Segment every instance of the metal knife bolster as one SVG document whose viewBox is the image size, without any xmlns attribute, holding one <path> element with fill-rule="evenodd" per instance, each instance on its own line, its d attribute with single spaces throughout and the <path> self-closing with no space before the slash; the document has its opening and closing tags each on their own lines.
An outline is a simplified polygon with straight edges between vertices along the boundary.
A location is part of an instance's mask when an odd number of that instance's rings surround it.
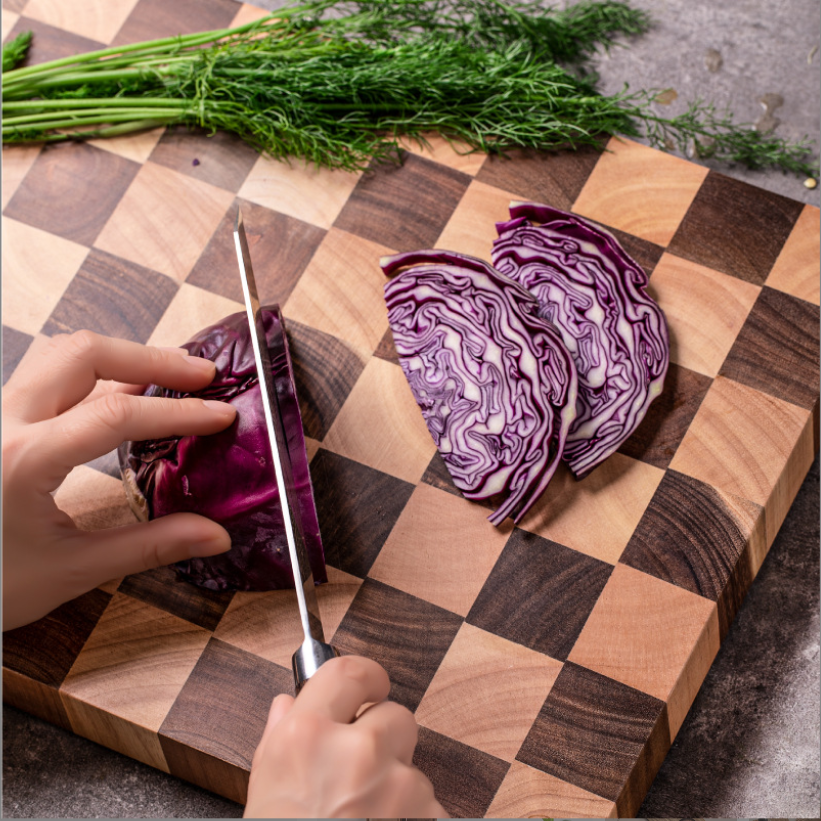
<svg viewBox="0 0 821 821">
<path fill-rule="evenodd" d="M 241 213 L 238 209 L 234 233 L 237 254 L 255 358 L 259 378 L 265 418 L 271 450 L 271 455 L 282 511 L 304 636 L 304 641 L 294 654 L 292 664 L 297 693 L 323 662 L 338 655 L 337 651 L 325 642 L 310 562 L 297 515 L 299 504 L 295 491 L 292 467 L 272 372 L 262 315 Z"/>
</svg>

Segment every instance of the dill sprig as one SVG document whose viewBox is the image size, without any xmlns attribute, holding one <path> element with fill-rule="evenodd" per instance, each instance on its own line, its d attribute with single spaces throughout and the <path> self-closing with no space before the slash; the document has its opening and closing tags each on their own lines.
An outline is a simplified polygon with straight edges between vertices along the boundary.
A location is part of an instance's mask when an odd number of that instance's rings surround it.
<svg viewBox="0 0 821 821">
<path fill-rule="evenodd" d="M 277 158 L 298 157 L 331 168 L 361 169 L 374 159 L 398 158 L 401 138 L 421 140 L 432 131 L 474 149 L 497 154 L 516 148 L 552 149 L 602 144 L 602 135 L 646 136 L 658 148 L 687 150 L 756 168 L 775 167 L 806 176 L 817 174 L 805 143 L 791 143 L 733 122 L 730 114 L 719 114 L 709 105 L 697 101 L 682 115 L 665 119 L 653 112 L 651 92 L 602 96 L 586 63 L 596 48 L 608 48 L 622 36 L 642 33 L 650 26 L 647 15 L 618 0 L 585 0 L 565 10 L 546 9 L 537 3 L 496 0 L 308 0 L 245 26 L 106 49 L 3 72 L 3 142 L 54 141 L 110 136 L 159 125 L 184 124 L 234 132 L 261 151 Z M 8 60 L 18 62 L 26 49 L 12 42 Z"/>
</svg>

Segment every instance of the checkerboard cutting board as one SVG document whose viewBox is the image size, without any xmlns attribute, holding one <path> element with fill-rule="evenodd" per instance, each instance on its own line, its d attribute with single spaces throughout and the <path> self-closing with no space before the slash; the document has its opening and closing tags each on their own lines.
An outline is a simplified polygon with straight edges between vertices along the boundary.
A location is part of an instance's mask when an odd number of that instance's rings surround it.
<svg viewBox="0 0 821 821">
<path fill-rule="evenodd" d="M 331 582 L 317 591 L 328 637 L 342 652 L 368 655 L 384 665 L 393 680 L 392 698 L 414 711 L 421 729 L 416 757 L 449 814 L 466 817 L 634 816 L 818 450 L 819 211 L 633 142 L 611 139 L 605 153 L 516 154 L 508 159 L 459 154 L 437 138 L 425 149 L 410 145 L 403 164 L 354 174 L 272 162 L 226 134 L 207 135 L 171 129 L 83 145 L 6 148 L 3 153 L 3 326 L 5 379 L 35 338 L 85 328 L 150 344 L 175 345 L 243 305 L 230 231 L 237 205 L 242 206 L 263 302 L 282 304 L 292 345 L 322 533 L 329 554 Z M 488 508 L 463 500 L 450 481 L 396 360 L 382 295 L 381 255 L 427 247 L 446 248 L 488 259 L 496 221 L 506 219 L 509 200 L 531 200 L 574 211 L 609 228 L 651 276 L 649 290 L 665 311 L 671 331 L 671 365 L 663 394 L 620 451 L 581 482 L 562 470 L 519 527 L 488 525 Z M 245 798 L 251 759 L 273 695 L 293 690 L 289 659 L 301 636 L 293 592 L 215 594 L 176 580 L 173 570 L 163 569 L 112 581 L 4 638 L 4 700 L 64 728 L 240 802 Z M 34 30 L 33 62 L 88 49 L 246 21 L 260 11 L 228 0 L 118 0 L 111 3 L 3 0 L 3 36 Z M 82 528 L 109 527 L 132 521 L 113 454 L 73 471 L 56 496 Z"/>
</svg>

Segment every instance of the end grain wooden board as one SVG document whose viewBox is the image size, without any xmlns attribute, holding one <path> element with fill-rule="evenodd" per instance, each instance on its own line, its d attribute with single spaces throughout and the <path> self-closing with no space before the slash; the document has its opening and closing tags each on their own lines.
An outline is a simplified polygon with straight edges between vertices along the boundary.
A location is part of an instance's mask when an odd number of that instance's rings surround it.
<svg viewBox="0 0 821 821">
<path fill-rule="evenodd" d="M 150 344 L 173 345 L 242 306 L 229 229 L 238 204 L 243 208 L 264 301 L 281 303 L 292 339 L 322 531 L 331 555 L 331 583 L 318 591 L 328 633 L 340 650 L 373 656 L 391 672 L 394 698 L 414 711 L 422 729 L 415 762 L 430 776 L 446 809 L 455 816 L 629 816 L 635 814 L 795 496 L 818 447 L 819 211 L 631 142 L 612 140 L 607 153 L 520 154 L 508 160 L 459 155 L 438 139 L 429 150 L 410 149 L 403 164 L 353 175 L 270 162 L 229 136 L 157 130 L 126 139 L 50 148 L 6 148 L 3 155 L 3 329 L 5 378 L 35 337 L 85 328 Z M 451 485 L 395 359 L 382 297 L 381 254 L 436 246 L 488 258 L 496 220 L 506 219 L 509 200 L 533 200 L 573 210 L 610 228 L 645 269 L 672 330 L 672 363 L 665 390 L 639 429 L 612 458 L 580 483 L 561 471 L 541 501 L 518 528 L 489 526 L 486 508 L 464 501 Z M 211 593 L 186 585 L 167 569 L 115 580 L 4 638 L 4 697 L 8 702 L 153 766 L 242 802 L 251 759 L 272 695 L 293 689 L 288 663 L 300 635 L 291 593 Z M 116 42 L 229 24 L 259 12 L 224 0 L 159 3 L 59 4 L 42 1 L 4 10 L 4 28 L 35 30 L 35 60 Z M 110 455 L 73 471 L 56 496 L 82 527 L 117 526 L 131 517 Z"/>
</svg>

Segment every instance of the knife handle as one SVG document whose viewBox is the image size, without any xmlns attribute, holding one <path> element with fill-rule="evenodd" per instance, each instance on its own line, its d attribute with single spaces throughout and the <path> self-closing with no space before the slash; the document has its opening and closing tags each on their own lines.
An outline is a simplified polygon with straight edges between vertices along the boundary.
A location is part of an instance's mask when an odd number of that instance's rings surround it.
<svg viewBox="0 0 821 821">
<path fill-rule="evenodd" d="M 308 637 L 292 656 L 292 666 L 295 684 L 295 689 L 297 696 L 307 681 L 318 669 L 324 662 L 339 656 L 339 652 L 331 645 Z"/>
</svg>

